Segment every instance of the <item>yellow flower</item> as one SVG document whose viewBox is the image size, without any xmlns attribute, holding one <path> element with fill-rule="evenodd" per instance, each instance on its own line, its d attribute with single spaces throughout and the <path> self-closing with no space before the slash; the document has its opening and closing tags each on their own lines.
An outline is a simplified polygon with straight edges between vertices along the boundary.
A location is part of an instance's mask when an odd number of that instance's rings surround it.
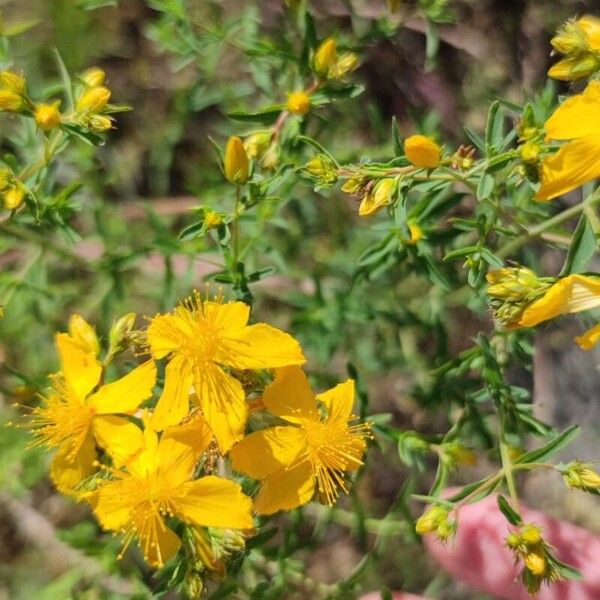
<svg viewBox="0 0 600 600">
<path fill-rule="evenodd" d="M 336 42 L 333 37 L 330 37 L 321 43 L 314 56 L 313 65 L 315 72 L 321 77 L 326 78 L 330 69 L 336 61 L 337 55 Z"/>
<path fill-rule="evenodd" d="M 91 87 L 85 90 L 77 100 L 76 107 L 77 112 L 88 111 L 92 113 L 98 113 L 106 106 L 110 99 L 111 95 L 110 90 L 103 86 L 94 86 L 96 87 Z"/>
<path fill-rule="evenodd" d="M 518 325 L 522 327 L 533 327 L 544 321 L 561 315 L 581 312 L 600 306 L 600 277 L 573 274 L 560 279 L 545 292 L 543 296 L 525 308 L 518 321 Z"/>
<path fill-rule="evenodd" d="M 362 459 L 370 429 L 368 424 L 349 424 L 357 418 L 351 414 L 354 400 L 354 382 L 349 380 L 315 397 L 311 390 L 306 376 L 299 366 L 291 366 L 277 370 L 275 381 L 264 390 L 263 403 L 268 410 L 291 425 L 273 427 L 252 433 L 232 448 L 230 455 L 234 469 L 261 481 L 262 485 L 255 502 L 255 510 L 260 514 L 271 514 L 281 510 L 289 510 L 309 502 L 317 489 L 321 501 L 329 505 L 334 504 L 340 489 L 348 494 L 345 473 L 356 471 L 362 464 Z M 317 402 L 322 404 L 323 413 Z"/>
<path fill-rule="evenodd" d="M 35 109 L 35 120 L 37 125 L 44 131 L 49 131 L 56 128 L 60 125 L 61 119 L 60 111 L 58 110 L 59 102 L 56 102 L 52 104 L 38 104 Z"/>
<path fill-rule="evenodd" d="M 243 435 L 248 413 L 243 386 L 231 373 L 231 369 L 265 369 L 306 362 L 297 341 L 289 335 L 266 324 L 247 325 L 250 309 L 245 303 L 202 300 L 197 292 L 169 314 L 155 316 L 149 325 L 147 335 L 152 354 L 157 360 L 169 355 L 170 360 L 166 368 L 164 389 L 154 412 L 153 427 L 158 430 L 177 424 L 189 413 L 189 391 L 193 386 L 204 417 L 212 429 L 223 452 L 227 451 Z"/>
<path fill-rule="evenodd" d="M 109 442 L 121 461 L 138 450 L 141 442 L 141 430 L 127 419 L 118 415 L 132 415 L 143 401 L 151 396 L 157 369 L 152 361 L 144 363 L 119 380 L 101 386 L 93 392 L 100 382 L 102 367 L 93 349 L 79 337 L 58 333 L 56 337 L 56 345 L 60 356 L 61 372 L 53 378 L 53 386 L 42 406 L 33 409 L 30 424 L 36 439 L 33 444 L 59 449 L 51 465 L 51 476 L 60 491 L 72 494 L 79 483 L 95 471 L 94 463 L 97 457 L 95 446 L 107 447 Z"/>
<path fill-rule="evenodd" d="M 407 138 L 404 143 L 405 154 L 410 163 L 419 168 L 435 168 L 441 163 L 441 149 L 439 145 L 434 142 L 431 138 L 421 135 L 414 135 Z"/>
<path fill-rule="evenodd" d="M 600 109 L 600 81 L 591 81 L 583 92 L 564 101 L 545 123 L 547 140 L 570 140 L 555 153 L 542 161 L 541 186 L 536 195 L 537 200 L 549 200 L 566 193 L 600 176 Z"/>
<path fill-rule="evenodd" d="M 85 71 L 79 76 L 82 81 L 89 87 L 94 87 L 103 86 L 106 76 L 105 71 L 98 67 L 91 67 Z"/>
<path fill-rule="evenodd" d="M 415 245 L 425 237 L 423 231 L 419 225 L 415 223 L 409 223 L 408 225 L 411 236 L 410 239 L 406 240 L 406 243 L 410 245 Z"/>
<path fill-rule="evenodd" d="M 231 136 L 228 140 L 225 151 L 224 160 L 224 171 L 226 179 L 230 182 L 236 184 L 245 184 L 248 178 L 249 170 L 249 162 L 248 155 L 240 138 L 236 136 Z"/>
<path fill-rule="evenodd" d="M 364 197 L 359 207 L 359 216 L 367 216 L 373 214 L 385 206 L 393 202 L 397 184 L 396 178 L 386 178 L 379 181 Z"/>
<path fill-rule="evenodd" d="M 201 417 L 195 417 L 189 423 L 165 430 L 159 440 L 156 432 L 146 423 L 141 451 L 126 463 L 126 470 L 111 469 L 114 478 L 89 497 L 100 524 L 106 529 L 124 534 L 124 547 L 120 556 L 136 537 L 146 559 L 153 567 L 160 567 L 178 551 L 182 541 L 166 523 L 167 517 L 174 517 L 191 526 L 249 529 L 253 527 L 250 499 L 242 493 L 240 486 L 235 482 L 214 476 L 207 476 L 194 480 L 195 467 L 200 456 L 210 443 L 213 434 Z M 111 455 L 120 451 L 109 443 L 107 450 Z"/>
<path fill-rule="evenodd" d="M 16 180 L 10 186 L 10 187 L 3 192 L 3 199 L 4 207 L 9 210 L 15 210 L 20 207 L 24 200 L 26 195 L 26 188 L 20 181 Z"/>
<path fill-rule="evenodd" d="M 293 114 L 301 116 L 306 114 L 310 108 L 310 96 L 307 92 L 303 91 L 296 91 L 289 94 L 286 106 L 287 110 Z"/>
</svg>

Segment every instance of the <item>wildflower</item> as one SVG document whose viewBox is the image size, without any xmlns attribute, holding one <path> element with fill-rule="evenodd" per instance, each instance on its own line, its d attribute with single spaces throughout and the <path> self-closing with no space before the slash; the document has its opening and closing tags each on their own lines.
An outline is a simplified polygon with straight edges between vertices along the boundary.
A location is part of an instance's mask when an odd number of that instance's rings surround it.
<svg viewBox="0 0 600 600">
<path fill-rule="evenodd" d="M 600 176 L 600 121 L 597 116 L 600 112 L 600 81 L 591 81 L 583 92 L 564 101 L 545 123 L 546 138 L 556 140 L 570 140 L 555 153 L 544 159 L 542 163 L 541 178 L 542 184 L 536 195 L 537 200 L 549 200 L 566 193 Z"/>
<path fill-rule="evenodd" d="M 263 402 L 267 409 L 290 425 L 273 427 L 252 433 L 232 448 L 230 455 L 234 469 L 261 481 L 262 485 L 255 502 L 255 510 L 260 514 L 271 514 L 281 510 L 289 510 L 307 503 L 314 495 L 316 485 L 320 501 L 332 506 L 341 490 L 348 494 L 348 489 L 344 479 L 346 473 L 356 471 L 362 464 L 362 459 L 370 429 L 368 424 L 349 424 L 356 419 L 351 413 L 354 399 L 354 382 L 349 380 L 315 397 L 310 388 L 307 377 L 299 367 L 291 366 L 277 370 L 275 381 L 264 390 Z M 317 401 L 321 403 L 323 412 L 319 408 Z"/>
<path fill-rule="evenodd" d="M 95 86 L 85 90 L 77 100 L 76 107 L 77 112 L 82 112 L 87 111 L 91 113 L 97 113 L 104 109 L 110 100 L 111 94 L 110 90 L 103 86 Z"/>
<path fill-rule="evenodd" d="M 123 460 L 138 450 L 141 439 L 140 429 L 125 418 L 117 415 L 132 415 L 143 401 L 151 396 L 157 369 L 152 361 L 145 362 L 117 381 L 103 385 L 93 392 L 100 382 L 102 367 L 96 356 L 96 351 L 88 339 L 82 339 L 77 330 L 78 324 L 73 320 L 72 331 L 75 335 L 59 333 L 55 339 L 60 358 L 61 372 L 53 378 L 52 387 L 42 406 L 33 409 L 30 422 L 35 439 L 34 444 L 58 449 L 51 466 L 51 476 L 60 491 L 68 494 L 73 492 L 79 483 L 95 471 L 94 463 L 97 457 L 95 444 L 105 447 L 110 443 L 119 459 Z M 82 337 L 88 338 L 89 331 Z"/>
<path fill-rule="evenodd" d="M 245 139 L 244 143 L 244 147 L 249 158 L 257 159 L 263 155 L 269 146 L 272 138 L 272 132 L 268 131 L 261 131 L 252 134 Z"/>
<path fill-rule="evenodd" d="M 303 116 L 310 110 L 310 96 L 308 92 L 302 91 L 296 91 L 289 94 L 286 106 L 288 111 L 295 115 Z"/>
<path fill-rule="evenodd" d="M 56 102 L 52 104 L 38 104 L 35 109 L 35 120 L 37 125 L 44 131 L 49 131 L 56 128 L 60 125 L 61 119 L 60 111 L 58 109 L 60 102 Z"/>
<path fill-rule="evenodd" d="M 440 541 L 445 541 L 453 534 L 456 529 L 456 521 L 449 521 L 449 509 L 440 505 L 436 505 L 429 508 L 417 521 L 415 525 L 415 530 L 420 536 L 429 533 L 435 533 Z"/>
<path fill-rule="evenodd" d="M 25 79 L 22 75 L 14 73 L 10 71 L 0 71 L 0 110 L 11 112 L 20 112 L 26 108 L 28 104 L 26 96 L 26 83 Z"/>
<path fill-rule="evenodd" d="M 141 451 L 127 462 L 124 470 L 110 469 L 114 479 L 105 484 L 89 498 L 95 513 L 104 529 L 124 533 L 124 545 L 121 555 L 136 537 L 148 563 L 154 567 L 160 567 L 178 551 L 182 541 L 166 523 L 167 517 L 174 517 L 192 526 L 252 529 L 251 502 L 237 483 L 214 476 L 205 476 L 194 480 L 195 468 L 199 458 L 210 442 L 212 433 L 204 421 L 197 416 L 186 424 L 165 430 L 159 438 L 147 421 L 144 431 Z M 120 453 L 110 442 L 107 447 L 109 454 Z"/>
<path fill-rule="evenodd" d="M 385 206 L 391 204 L 394 200 L 397 188 L 397 178 L 384 178 L 377 182 L 367 193 L 363 199 L 359 207 L 359 216 L 367 216 L 376 212 Z"/>
<path fill-rule="evenodd" d="M 419 225 L 415 223 L 409 223 L 408 225 L 410 233 L 410 238 L 404 242 L 409 245 L 415 245 L 425 237 L 423 231 Z"/>
<path fill-rule="evenodd" d="M 335 40 L 332 36 L 321 43 L 314 56 L 313 63 L 313 67 L 318 76 L 323 78 L 327 78 L 330 69 L 334 64 L 337 58 L 337 45 Z"/>
<path fill-rule="evenodd" d="M 169 356 L 165 377 L 165 387 L 154 412 L 153 427 L 158 430 L 177 424 L 189 413 L 189 390 L 193 386 L 204 417 L 212 429 L 223 452 L 227 451 L 243 434 L 248 412 L 243 385 L 230 373 L 230 369 L 264 369 L 305 362 L 299 343 L 287 334 L 266 324 L 247 325 L 250 309 L 246 304 L 239 302 L 222 303 L 222 299 L 204 300 L 196 292 L 170 314 L 159 315 L 152 319 L 147 331 L 148 342 L 153 356 L 157 359 Z"/>
<path fill-rule="evenodd" d="M 551 42 L 555 50 L 566 56 L 566 57 L 551 67 L 548 72 L 549 76 L 557 79 L 571 81 L 590 76 L 600 68 L 600 19 L 589 15 L 577 20 L 573 19 L 568 21 L 558 32 Z"/>
<path fill-rule="evenodd" d="M 245 184 L 248 179 L 249 169 L 249 159 L 241 139 L 236 136 L 231 136 L 228 141 L 226 146 L 224 160 L 224 171 L 226 179 L 232 183 L 237 184 Z"/>
<path fill-rule="evenodd" d="M 26 188 L 20 181 L 15 179 L 13 183 L 3 192 L 3 199 L 4 207 L 9 210 L 15 210 L 21 206 L 27 193 Z"/>
<path fill-rule="evenodd" d="M 88 87 L 92 88 L 101 86 L 104 84 L 106 75 L 103 69 L 97 67 L 91 67 L 82 73 L 79 77 Z"/>
<path fill-rule="evenodd" d="M 566 465 L 562 471 L 563 477 L 565 482 L 570 488 L 579 489 L 586 491 L 595 491 L 600 489 L 600 475 L 596 471 L 592 469 L 590 464 L 579 461 L 574 461 Z"/>
<path fill-rule="evenodd" d="M 440 165 L 441 159 L 441 149 L 439 145 L 434 142 L 431 138 L 421 135 L 414 135 L 407 138 L 404 143 L 404 149 L 406 156 L 410 163 L 419 168 L 434 168 Z"/>
</svg>

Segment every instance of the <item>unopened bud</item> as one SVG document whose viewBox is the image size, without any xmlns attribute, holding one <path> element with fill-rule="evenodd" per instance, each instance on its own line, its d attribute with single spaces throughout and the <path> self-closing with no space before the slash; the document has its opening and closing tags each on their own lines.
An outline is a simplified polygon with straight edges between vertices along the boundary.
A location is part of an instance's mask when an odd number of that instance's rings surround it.
<svg viewBox="0 0 600 600">
<path fill-rule="evenodd" d="M 329 79 L 341 79 L 355 70 L 359 64 L 358 56 L 355 53 L 347 52 L 340 56 L 338 60 L 332 66 L 329 71 Z"/>
<path fill-rule="evenodd" d="M 591 468 L 589 464 L 578 461 L 574 461 L 568 465 L 563 471 L 563 477 L 566 484 L 573 489 L 579 489 L 588 491 L 600 489 L 600 474 L 599 474 Z"/>
<path fill-rule="evenodd" d="M 111 353 L 114 353 L 113 350 L 119 350 L 126 346 L 135 323 L 136 315 L 133 311 L 122 316 L 113 324 L 109 333 L 109 344 L 111 349 Z"/>
<path fill-rule="evenodd" d="M 91 67 L 85 71 L 80 75 L 80 79 L 89 87 L 95 87 L 102 86 L 105 81 L 105 71 L 98 67 Z"/>
<path fill-rule="evenodd" d="M 19 96 L 24 96 L 26 91 L 26 81 L 23 75 L 15 73 L 11 71 L 0 71 L 0 88 L 6 91 L 11 92 Z"/>
<path fill-rule="evenodd" d="M 204 214 L 204 218 L 203 222 L 205 229 L 213 229 L 217 227 L 223 223 L 223 220 L 220 214 L 212 210 L 206 210 Z"/>
<path fill-rule="evenodd" d="M 335 62 L 337 57 L 336 42 L 333 37 L 329 37 L 325 41 L 321 43 L 314 56 L 313 63 L 314 70 L 320 77 L 325 78 L 327 77 L 330 69 Z"/>
<path fill-rule="evenodd" d="M 441 524 L 448 522 L 448 509 L 445 507 L 437 505 L 430 508 L 416 521 L 415 528 L 416 532 L 422 535 L 429 533 L 435 532 Z"/>
<path fill-rule="evenodd" d="M 527 569 L 534 575 L 539 576 L 543 576 L 546 570 L 547 563 L 545 558 L 542 554 L 536 553 L 529 553 L 524 557 L 524 562 Z"/>
<path fill-rule="evenodd" d="M 307 92 L 303 91 L 296 91 L 289 94 L 286 106 L 287 110 L 293 114 L 301 116 L 305 115 L 309 111 L 310 107 L 310 96 Z"/>
<path fill-rule="evenodd" d="M 558 80 L 569 81 L 575 81 L 592 75 L 600 69 L 600 55 L 593 53 L 583 56 L 579 56 L 563 59 L 551 67 L 548 71 L 548 76 Z"/>
<path fill-rule="evenodd" d="M 35 120 L 37 125 L 44 131 L 49 131 L 55 129 L 60 125 L 61 119 L 60 111 L 58 109 L 59 103 L 54 103 L 52 104 L 38 104 L 35 109 Z"/>
<path fill-rule="evenodd" d="M 244 184 L 247 182 L 249 173 L 249 159 L 241 139 L 236 136 L 231 136 L 228 141 L 226 146 L 224 160 L 224 171 L 226 179 L 232 183 L 237 184 Z"/>
<path fill-rule="evenodd" d="M 522 161 L 526 163 L 535 163 L 539 161 L 539 157 L 541 150 L 540 146 L 536 143 L 531 141 L 527 141 L 519 147 L 519 154 Z"/>
<path fill-rule="evenodd" d="M 542 541 L 541 528 L 533 524 L 526 524 L 522 526 L 519 532 L 520 537 L 523 542 L 527 545 L 535 545 Z"/>
<path fill-rule="evenodd" d="M 103 115 L 94 114 L 89 118 L 88 125 L 91 131 L 98 133 L 102 133 L 112 128 L 113 124 L 113 118 Z"/>
<path fill-rule="evenodd" d="M 397 180 L 394 178 L 386 178 L 379 181 L 371 191 L 370 190 L 361 203 L 359 210 L 359 215 L 366 216 L 375 212 L 387 205 L 393 202 L 397 187 Z"/>
<path fill-rule="evenodd" d="M 422 135 L 414 135 L 407 138 L 404 143 L 405 154 L 410 163 L 419 168 L 435 168 L 441 163 L 441 147 L 430 138 Z"/>
<path fill-rule="evenodd" d="M 20 112 L 26 107 L 26 103 L 25 99 L 21 96 L 13 92 L 4 90 L 0 90 L 0 110 L 10 112 Z"/>
<path fill-rule="evenodd" d="M 88 111 L 92 113 L 96 113 L 102 110 L 108 103 L 112 94 L 106 87 L 100 86 L 92 87 L 84 91 L 77 101 L 76 106 L 76 110 L 79 112 Z"/>
<path fill-rule="evenodd" d="M 68 328 L 69 336 L 78 342 L 78 343 L 85 351 L 90 352 L 97 356 L 100 350 L 100 344 L 96 333 L 93 327 L 78 314 L 72 314 L 69 320 Z"/>
<path fill-rule="evenodd" d="M 247 137 L 244 142 L 244 146 L 249 157 L 254 159 L 259 158 L 262 156 L 269 146 L 273 134 L 269 131 L 265 131 L 263 132 L 257 132 Z"/>
<path fill-rule="evenodd" d="M 26 188 L 20 181 L 16 181 L 10 188 L 5 191 L 3 195 L 3 199 L 4 207 L 9 210 L 15 210 L 21 206 L 24 201 L 26 194 Z"/>
</svg>

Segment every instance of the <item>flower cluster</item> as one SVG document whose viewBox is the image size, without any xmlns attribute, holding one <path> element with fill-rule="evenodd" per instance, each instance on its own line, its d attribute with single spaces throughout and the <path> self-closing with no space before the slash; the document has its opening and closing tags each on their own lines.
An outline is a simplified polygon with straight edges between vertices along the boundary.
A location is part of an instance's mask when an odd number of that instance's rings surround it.
<svg viewBox="0 0 600 600">
<path fill-rule="evenodd" d="M 562 564 L 552 555 L 552 548 L 543 540 L 541 529 L 536 525 L 528 523 L 522 525 L 518 530 L 509 534 L 506 539 L 506 544 L 514 553 L 517 561 L 523 560 L 523 569 L 521 575 L 522 582 L 530 594 L 536 594 L 540 589 L 542 583 L 550 584 L 563 578 L 561 571 Z"/>
<path fill-rule="evenodd" d="M 332 505 L 341 491 L 348 493 L 348 475 L 360 468 L 371 428 L 353 417 L 354 384 L 351 379 L 315 397 L 301 368 L 305 358 L 295 338 L 265 323 L 249 325 L 250 308 L 242 302 L 224 302 L 222 298 L 202 298 L 197 292 L 169 313 L 153 317 L 144 333 L 133 329 L 134 315 L 127 315 L 113 324 L 105 353 L 93 328 L 79 315 L 71 317 L 68 333 L 58 333 L 55 340 L 60 360 L 60 372 L 54 375 L 41 405 L 32 409 L 25 425 L 33 431 L 34 444 L 57 450 L 51 463 L 51 477 L 60 491 L 90 505 L 103 528 L 123 535 L 124 550 L 136 539 L 149 565 L 161 567 L 182 548 L 196 573 L 223 575 L 228 554 L 244 548 L 244 540 L 254 529 L 253 513 L 266 514 L 293 509 L 314 499 Z M 113 359 L 130 347 L 149 356 L 121 378 L 108 381 Z M 242 473 L 261 483 L 254 502 L 239 484 Z M 157 363 L 164 363 L 164 382 L 157 378 Z M 231 468 L 223 468 L 228 456 Z M 231 467 L 241 475 L 233 477 Z"/>
</svg>

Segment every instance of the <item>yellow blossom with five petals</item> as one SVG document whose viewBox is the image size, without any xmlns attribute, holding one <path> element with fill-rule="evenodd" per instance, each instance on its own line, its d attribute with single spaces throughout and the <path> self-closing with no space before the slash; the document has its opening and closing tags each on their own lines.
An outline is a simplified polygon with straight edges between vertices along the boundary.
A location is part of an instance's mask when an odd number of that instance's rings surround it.
<svg viewBox="0 0 600 600">
<path fill-rule="evenodd" d="M 71 331 L 76 335 L 58 333 L 55 339 L 60 359 L 61 372 L 53 377 L 52 389 L 42 405 L 33 409 L 30 423 L 35 439 L 34 444 L 59 449 L 51 464 L 51 476 L 57 487 L 63 493 L 74 494 L 78 484 L 96 470 L 95 463 L 97 457 L 96 444 L 104 448 L 111 442 L 117 463 L 138 451 L 141 443 L 141 431 L 123 415 L 132 415 L 143 401 L 150 397 L 155 383 L 156 369 L 154 361 L 147 361 L 123 377 L 113 382 L 101 385 L 102 367 L 96 356 L 96 347 L 77 335 L 82 329 L 89 333 L 91 327 L 83 328 L 83 318 L 72 319 Z"/>
<path fill-rule="evenodd" d="M 174 517 L 193 527 L 209 527 L 243 529 L 252 529 L 251 500 L 243 494 L 239 485 L 233 481 L 210 475 L 194 479 L 194 471 L 200 455 L 205 451 L 212 438 L 212 431 L 201 417 L 195 416 L 188 423 L 165 430 L 160 438 L 147 421 L 143 434 L 142 450 L 126 464 L 126 470 L 110 470 L 114 478 L 89 496 L 89 500 L 100 523 L 105 529 L 124 533 L 124 546 L 121 555 L 133 540 L 137 539 L 147 561 L 154 567 L 160 567 L 178 551 L 182 541 L 166 523 L 166 517 Z M 120 449 L 108 445 L 109 455 Z"/>
<path fill-rule="evenodd" d="M 262 401 L 268 410 L 287 422 L 289 426 L 276 426 L 252 433 L 232 448 L 230 455 L 234 469 L 261 481 L 262 485 L 255 502 L 255 510 L 260 514 L 271 514 L 281 510 L 290 510 L 309 502 L 317 490 L 321 501 L 329 505 L 334 504 L 340 490 L 347 494 L 346 473 L 356 471 L 362 464 L 362 458 L 370 432 L 369 424 L 350 424 L 357 418 L 352 415 L 354 396 L 354 383 L 351 379 L 315 397 L 311 390 L 306 376 L 298 365 L 278 369 L 274 382 L 265 389 Z"/>
<path fill-rule="evenodd" d="M 243 385 L 232 375 L 231 370 L 264 369 L 304 363 L 305 359 L 297 340 L 282 331 L 263 323 L 248 325 L 250 307 L 242 302 L 223 302 L 219 300 L 204 300 L 196 293 L 168 314 L 159 315 L 152 319 L 147 331 L 148 340 L 152 354 L 157 360 L 169 356 L 169 362 L 166 368 L 164 389 L 153 414 L 153 427 L 158 430 L 178 424 L 189 412 L 189 397 L 192 386 L 204 417 L 213 431 L 223 453 L 243 436 L 248 412 Z"/>
</svg>

